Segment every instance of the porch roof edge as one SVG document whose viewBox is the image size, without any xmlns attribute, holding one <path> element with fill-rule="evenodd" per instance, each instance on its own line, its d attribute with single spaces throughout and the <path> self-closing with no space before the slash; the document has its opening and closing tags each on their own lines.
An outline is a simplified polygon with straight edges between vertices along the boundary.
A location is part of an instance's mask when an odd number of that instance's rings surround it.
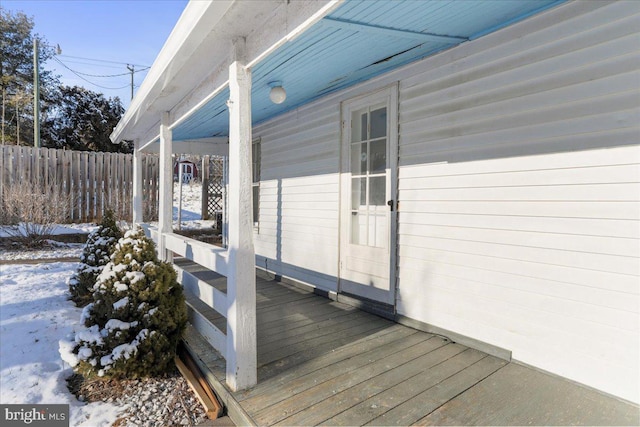
<svg viewBox="0 0 640 427">
<path fill-rule="evenodd" d="M 142 119 L 148 116 L 148 110 L 167 111 L 173 106 L 169 95 L 175 91 L 175 87 L 170 84 L 180 72 L 182 67 L 175 66 L 177 61 L 183 61 L 191 56 L 194 51 L 200 46 L 210 32 L 224 17 L 228 10 L 236 0 L 218 0 L 213 2 L 197 1 L 190 1 L 185 8 L 151 67 L 149 73 L 136 93 L 129 107 L 110 135 L 111 142 L 118 143 L 124 139 L 131 139 L 142 136 L 140 130 L 133 130 L 136 126 L 141 124 Z"/>
</svg>

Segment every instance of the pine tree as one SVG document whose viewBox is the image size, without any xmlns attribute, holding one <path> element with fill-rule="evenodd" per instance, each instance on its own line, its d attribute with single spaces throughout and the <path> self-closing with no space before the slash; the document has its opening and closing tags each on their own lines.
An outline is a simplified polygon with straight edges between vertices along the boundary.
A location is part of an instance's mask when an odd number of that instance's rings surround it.
<svg viewBox="0 0 640 427">
<path fill-rule="evenodd" d="M 177 283 L 176 274 L 171 264 L 158 261 L 154 243 L 140 231 L 128 231 L 118 242 L 110 261 L 99 276 L 94 287 L 93 300 L 83 311 L 82 319 L 86 328 L 76 333 L 73 342 L 61 343 L 62 358 L 83 375 L 116 378 L 135 378 L 157 375 L 165 372 L 172 366 L 177 344 L 187 320 L 186 306 L 181 286 Z"/>
<path fill-rule="evenodd" d="M 44 66 L 49 58 L 54 56 L 54 50 L 43 37 L 33 32 L 35 25 L 34 19 L 21 12 L 14 12 L 3 7 L 0 1 L 0 144 L 33 145 L 33 103 L 25 99 L 26 94 L 33 94 L 33 40 L 38 39 L 38 55 L 40 62 L 40 78 L 41 98 L 40 113 L 43 120 L 51 115 L 56 99 L 55 93 L 59 82 L 58 76 L 53 75 L 51 71 L 47 71 Z M 47 127 L 42 120 L 42 142 L 46 143 Z"/>
<path fill-rule="evenodd" d="M 75 274 L 68 280 L 68 284 L 71 295 L 71 299 L 79 306 L 86 306 L 91 300 L 91 296 L 96 279 L 110 259 L 111 252 L 118 240 L 122 237 L 122 233 L 117 225 L 113 211 L 107 210 L 104 215 L 99 228 L 90 233 L 86 242 L 80 259 L 81 263 Z"/>
<path fill-rule="evenodd" d="M 47 123 L 50 127 L 51 146 L 58 148 L 66 148 L 74 150 L 86 150 L 106 152 L 132 152 L 131 144 L 115 144 L 111 142 L 109 135 L 124 113 L 124 109 L 119 98 L 107 98 L 102 94 L 77 86 L 60 86 L 56 117 Z"/>
</svg>

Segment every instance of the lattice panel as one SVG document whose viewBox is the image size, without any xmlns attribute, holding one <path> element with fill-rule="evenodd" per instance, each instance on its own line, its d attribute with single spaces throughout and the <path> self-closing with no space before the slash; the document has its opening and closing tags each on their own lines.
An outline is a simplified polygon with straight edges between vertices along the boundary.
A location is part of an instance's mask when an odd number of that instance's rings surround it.
<svg viewBox="0 0 640 427">
<path fill-rule="evenodd" d="M 223 208 L 223 200 L 224 168 L 223 159 L 221 158 L 212 157 L 210 160 L 209 169 L 208 191 L 207 206 L 207 212 L 209 217 L 211 218 L 215 217 L 216 213 L 220 213 Z"/>
</svg>

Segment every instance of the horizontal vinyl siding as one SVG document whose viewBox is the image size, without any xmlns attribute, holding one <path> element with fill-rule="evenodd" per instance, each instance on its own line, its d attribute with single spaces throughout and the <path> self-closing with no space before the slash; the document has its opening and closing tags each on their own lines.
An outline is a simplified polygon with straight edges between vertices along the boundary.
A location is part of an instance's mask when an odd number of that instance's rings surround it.
<svg viewBox="0 0 640 427">
<path fill-rule="evenodd" d="M 628 89 L 637 87 L 637 70 L 640 65 L 637 34 L 627 34 L 640 26 L 639 16 L 626 14 L 631 8 L 628 3 L 610 5 L 594 12 L 571 17 L 549 29 L 527 27 L 526 23 L 474 42 L 478 48 L 450 64 L 432 68 L 401 83 L 402 124 L 401 165 L 446 161 L 464 161 L 497 156 L 532 154 L 600 147 L 604 138 L 611 145 L 629 144 L 638 137 L 636 126 L 639 120 L 638 97 Z M 519 27 L 528 32 L 513 39 L 504 36 Z M 490 44 L 490 40 L 497 40 L 501 44 Z"/>
<path fill-rule="evenodd" d="M 255 128 L 253 136 L 261 138 L 261 172 L 259 222 L 258 231 L 255 235 L 255 243 L 258 266 L 271 272 L 328 290 L 335 291 L 337 281 L 338 249 L 339 160 L 339 107 L 335 102 L 325 103 L 320 101 L 277 118 Z"/>
<path fill-rule="evenodd" d="M 640 216 L 640 95 L 639 50 L 640 6 L 632 2 L 607 3 L 585 2 L 568 4 L 509 28 L 444 53 L 415 66 L 412 75 L 400 81 L 398 313 L 512 351 L 513 358 L 636 402 L 639 398 Z"/>
</svg>

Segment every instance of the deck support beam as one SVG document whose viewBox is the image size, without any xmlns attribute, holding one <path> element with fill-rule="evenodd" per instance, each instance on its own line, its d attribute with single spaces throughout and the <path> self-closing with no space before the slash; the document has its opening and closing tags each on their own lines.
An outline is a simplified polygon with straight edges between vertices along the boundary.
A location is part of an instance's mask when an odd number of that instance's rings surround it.
<svg viewBox="0 0 640 427">
<path fill-rule="evenodd" d="M 132 216 L 132 220 L 134 227 L 139 227 L 143 222 L 143 201 L 142 160 L 142 153 L 140 150 L 140 140 L 136 139 L 134 142 L 133 161 L 133 201 L 132 205 L 133 209 Z"/>
<path fill-rule="evenodd" d="M 251 71 L 245 66 L 245 38 L 238 38 L 233 40 L 232 51 L 232 62 L 229 68 L 229 78 L 230 98 L 228 102 L 230 120 L 229 127 L 229 153 L 228 214 L 229 220 L 228 243 L 227 306 L 227 324 L 226 381 L 229 387 L 235 391 L 251 387 L 257 383 L 256 293 L 255 270 L 255 253 L 253 240 L 252 201 L 252 157 L 251 100 Z"/>
<path fill-rule="evenodd" d="M 158 246 L 158 252 L 160 260 L 171 261 L 171 258 L 166 250 L 164 235 L 166 233 L 172 233 L 173 187 L 172 141 L 172 132 L 169 127 L 170 123 L 170 119 L 169 112 L 163 112 L 161 117 L 160 132 L 159 191 L 159 218 L 158 229 L 159 233 Z"/>
</svg>

